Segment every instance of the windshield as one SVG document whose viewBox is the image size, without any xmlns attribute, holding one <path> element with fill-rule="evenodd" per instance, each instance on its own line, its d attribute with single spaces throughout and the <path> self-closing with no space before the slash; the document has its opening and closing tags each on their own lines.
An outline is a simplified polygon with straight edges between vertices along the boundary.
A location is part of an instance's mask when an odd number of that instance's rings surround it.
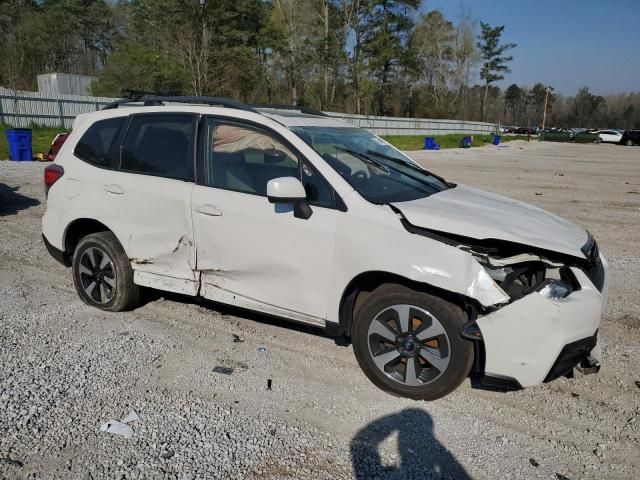
<svg viewBox="0 0 640 480">
<path fill-rule="evenodd" d="M 364 129 L 349 127 L 320 127 L 300 126 L 290 128 L 308 144 L 357 191 L 370 202 L 379 204 L 408 201 L 422 198 L 452 187 L 445 180 L 421 168 L 412 160 L 383 140 Z"/>
</svg>

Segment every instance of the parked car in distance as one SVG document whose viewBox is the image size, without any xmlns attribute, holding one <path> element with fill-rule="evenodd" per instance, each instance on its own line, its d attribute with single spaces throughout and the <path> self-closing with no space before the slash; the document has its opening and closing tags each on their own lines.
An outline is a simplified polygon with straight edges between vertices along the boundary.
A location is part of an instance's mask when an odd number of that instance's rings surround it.
<svg viewBox="0 0 640 480">
<path fill-rule="evenodd" d="M 572 373 L 575 367 L 592 374 L 600 368 L 599 328 L 608 292 L 608 267 L 594 238 L 581 227 L 534 206 L 449 181 L 427 170 L 379 137 L 336 118 L 298 107 L 252 107 L 225 99 L 182 97 L 143 97 L 133 101 L 119 101 L 98 112 L 80 115 L 54 162 L 45 168 L 44 177 L 47 205 L 42 221 L 43 242 L 52 255 L 70 268 L 78 295 L 86 304 L 110 312 L 135 308 L 143 286 L 206 299 L 325 328 L 329 334 L 350 338 L 359 365 L 374 385 L 396 395 L 431 401 L 449 394 L 471 374 L 480 383 L 508 388 L 530 387 Z"/>
<path fill-rule="evenodd" d="M 620 138 L 620 143 L 629 146 L 640 145 L 640 130 L 626 130 L 622 135 L 621 140 Z"/>
<path fill-rule="evenodd" d="M 590 132 L 598 135 L 602 143 L 620 143 L 622 137 L 622 133 L 616 130 L 596 130 L 598 131 Z"/>
<path fill-rule="evenodd" d="M 515 135 L 516 134 L 523 135 L 535 135 L 539 132 L 537 132 L 537 128 L 533 127 L 519 127 L 514 130 Z"/>
</svg>

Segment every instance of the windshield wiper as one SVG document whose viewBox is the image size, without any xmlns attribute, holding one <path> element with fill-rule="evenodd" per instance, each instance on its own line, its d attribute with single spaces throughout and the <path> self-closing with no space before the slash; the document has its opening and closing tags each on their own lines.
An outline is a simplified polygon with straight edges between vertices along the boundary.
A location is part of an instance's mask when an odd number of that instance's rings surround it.
<svg viewBox="0 0 640 480">
<path fill-rule="evenodd" d="M 440 191 L 431 183 L 422 178 L 417 177 L 408 173 L 397 167 L 383 163 L 372 158 L 369 155 L 337 145 L 332 146 L 337 149 L 356 157 L 360 158 L 366 162 L 376 166 L 386 172 L 387 174 L 389 170 L 399 173 L 415 180 L 423 184 L 428 187 L 436 193 Z M 413 168 L 424 175 L 425 171 L 415 167 Z M 434 175 L 435 179 L 439 177 Z M 445 182 L 446 185 L 449 185 Z"/>
<path fill-rule="evenodd" d="M 416 165 L 409 161 L 394 157 L 372 150 L 367 150 L 367 155 L 374 155 L 381 158 L 401 164 L 405 166 L 423 174 L 427 174 L 439 180 L 448 186 L 450 184 L 442 177 Z"/>
<path fill-rule="evenodd" d="M 375 160 L 371 158 L 367 155 L 358 151 L 349 149 L 345 147 L 337 145 L 333 145 L 333 148 L 349 154 L 363 160 L 367 163 L 373 165 L 382 170 L 387 174 L 390 168 L 398 172 L 398 170 L 388 166 L 381 162 Z"/>
</svg>

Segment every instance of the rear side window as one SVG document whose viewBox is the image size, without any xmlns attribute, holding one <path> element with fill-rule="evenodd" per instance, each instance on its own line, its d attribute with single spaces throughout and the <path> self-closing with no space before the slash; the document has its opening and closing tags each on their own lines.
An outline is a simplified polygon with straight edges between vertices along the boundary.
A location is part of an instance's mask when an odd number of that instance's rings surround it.
<svg viewBox="0 0 640 480">
<path fill-rule="evenodd" d="M 181 115 L 135 115 L 132 119 L 123 144 L 120 170 L 129 172 L 146 174 L 190 181 L 194 179 L 193 169 L 194 158 L 193 151 L 195 127 L 197 120 L 195 116 Z"/>
<path fill-rule="evenodd" d="M 119 152 L 119 146 L 117 142 L 119 132 L 129 117 L 118 117 L 96 122 L 87 130 L 75 147 L 74 154 L 79 158 L 91 164 L 102 167 L 114 168 L 117 167 Z"/>
</svg>

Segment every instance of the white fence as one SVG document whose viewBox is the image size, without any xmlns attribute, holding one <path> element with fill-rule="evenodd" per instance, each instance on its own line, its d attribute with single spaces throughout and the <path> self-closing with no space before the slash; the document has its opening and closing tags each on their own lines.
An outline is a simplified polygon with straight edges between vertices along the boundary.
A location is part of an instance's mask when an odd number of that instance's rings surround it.
<svg viewBox="0 0 640 480">
<path fill-rule="evenodd" d="M 68 95 L 44 97 L 37 92 L 14 91 L 0 87 L 0 124 L 6 124 L 15 127 L 28 127 L 32 124 L 70 129 L 76 115 L 98 110 L 117 98 Z M 326 112 L 330 116 L 339 118 L 368 130 L 379 135 L 419 135 L 464 134 L 488 134 L 496 131 L 496 124 L 440 119 L 416 119 L 397 117 L 384 117 Z"/>
<path fill-rule="evenodd" d="M 330 116 L 339 118 L 343 120 L 368 130 L 378 135 L 426 135 L 463 134 L 486 134 L 495 133 L 497 128 L 495 124 L 480 122 L 473 122 L 457 120 L 443 119 L 418 119 L 398 117 L 365 116 L 361 115 L 326 112 Z"/>
<path fill-rule="evenodd" d="M 70 129 L 76 116 L 81 113 L 86 113 L 97 110 L 117 99 L 106 97 L 98 97 L 71 95 L 61 95 L 46 97 L 37 92 L 15 91 L 0 87 L 0 124 L 6 124 L 16 127 L 28 127 L 33 124 L 43 126 L 59 127 L 63 129 Z"/>
</svg>

